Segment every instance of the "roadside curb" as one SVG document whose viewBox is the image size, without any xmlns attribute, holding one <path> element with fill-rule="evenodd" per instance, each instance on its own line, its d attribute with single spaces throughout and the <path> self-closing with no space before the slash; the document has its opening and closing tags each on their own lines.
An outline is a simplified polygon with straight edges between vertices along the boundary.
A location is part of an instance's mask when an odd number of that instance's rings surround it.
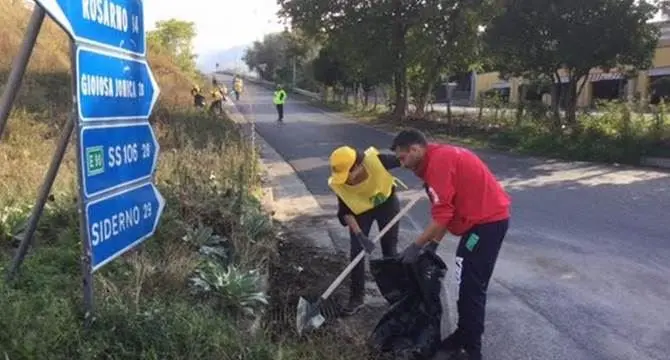
<svg viewBox="0 0 670 360">
<path fill-rule="evenodd" d="M 289 163 L 285 161 L 277 151 L 265 141 L 264 137 L 255 132 L 256 146 L 259 150 L 259 159 L 265 175 L 264 192 L 269 193 L 265 201 L 266 205 L 273 218 L 310 239 L 314 246 L 326 252 L 334 254 L 338 252 L 335 243 L 335 237 L 342 231 L 337 220 L 332 219 L 332 215 L 322 208 Z M 243 125 L 248 123 L 244 116 L 240 113 L 234 101 L 230 100 L 224 107 L 225 112 L 235 123 Z M 313 218 L 317 221 L 304 221 L 304 218 Z"/>
</svg>

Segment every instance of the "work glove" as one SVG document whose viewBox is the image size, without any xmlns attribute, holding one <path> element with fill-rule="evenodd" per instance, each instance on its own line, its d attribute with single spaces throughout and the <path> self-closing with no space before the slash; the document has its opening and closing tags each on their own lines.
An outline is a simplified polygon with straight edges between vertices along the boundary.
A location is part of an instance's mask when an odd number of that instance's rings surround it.
<svg viewBox="0 0 670 360">
<path fill-rule="evenodd" d="M 429 244 L 424 247 L 424 248 L 425 251 L 429 251 L 435 253 L 439 245 L 439 242 L 431 241 L 430 240 Z"/>
<path fill-rule="evenodd" d="M 411 264 L 416 262 L 419 256 L 422 249 L 422 246 L 419 245 L 414 242 L 412 242 L 409 246 L 405 248 L 401 254 L 401 260 L 403 264 Z"/>
<path fill-rule="evenodd" d="M 373 253 L 371 252 L 375 249 L 375 245 L 365 234 L 361 233 L 356 233 L 355 236 L 359 243 L 368 254 Z"/>
</svg>

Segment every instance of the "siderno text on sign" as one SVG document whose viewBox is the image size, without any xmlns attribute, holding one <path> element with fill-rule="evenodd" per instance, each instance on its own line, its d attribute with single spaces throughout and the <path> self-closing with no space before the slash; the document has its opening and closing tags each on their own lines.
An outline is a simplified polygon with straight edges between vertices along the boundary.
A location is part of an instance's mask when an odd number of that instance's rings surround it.
<svg viewBox="0 0 670 360">
<path fill-rule="evenodd" d="M 90 230 L 91 244 L 94 248 L 103 242 L 122 235 L 125 232 L 132 229 L 137 226 L 143 221 L 152 220 L 152 206 L 151 202 L 147 202 L 139 206 L 134 206 L 128 209 L 123 210 L 99 221 L 90 224 Z"/>
</svg>

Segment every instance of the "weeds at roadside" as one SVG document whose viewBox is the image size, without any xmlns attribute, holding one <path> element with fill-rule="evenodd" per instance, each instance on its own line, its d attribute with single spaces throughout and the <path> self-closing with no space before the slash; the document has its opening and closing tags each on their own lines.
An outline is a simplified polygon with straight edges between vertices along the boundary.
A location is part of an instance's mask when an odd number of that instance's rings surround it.
<svg viewBox="0 0 670 360">
<path fill-rule="evenodd" d="M 258 163 L 237 129 L 228 119 L 211 117 L 198 110 L 190 110 L 188 90 L 193 83 L 169 57 L 148 44 L 148 57 L 161 89 L 161 97 L 150 121 L 162 147 L 156 184 L 168 202 L 156 234 L 141 245 L 110 263 L 94 274 L 95 318 L 91 328 L 84 330 L 80 265 L 81 250 L 76 190 L 75 136 L 71 140 L 37 229 L 32 247 L 14 284 L 0 283 L 0 357 L 6 360 L 29 359 L 203 359 L 244 360 L 311 359 L 341 359 L 332 342 L 325 338 L 312 342 L 299 342 L 293 337 L 275 343 L 265 331 L 254 332 L 257 317 L 278 304 L 266 287 L 265 264 L 277 263 L 275 226 L 253 195 L 259 188 Z M 68 45 L 65 35 L 47 18 L 37 44 L 18 100 L 0 144 L 0 270 L 6 271 L 35 199 L 71 106 Z M 21 30 L 30 15 L 21 2 L 2 2 L 0 18 L 6 26 L 0 41 L 0 48 L 8 50 L 4 59 L 13 59 L 22 36 Z M 0 84 L 5 79 L 10 62 L 0 60 Z M 274 284 L 288 289 L 290 284 Z"/>
<path fill-rule="evenodd" d="M 231 315 L 238 314 L 241 322 L 267 303 L 257 267 L 272 256 L 274 238 L 272 224 L 267 215 L 259 211 L 259 202 L 251 197 L 250 190 L 258 186 L 258 177 L 252 175 L 256 165 L 245 159 L 246 148 L 227 120 L 204 117 L 196 113 L 172 113 L 171 118 L 155 126 L 162 146 L 174 149 L 166 153 L 159 163 L 157 182 L 168 203 L 157 234 L 144 244 L 101 269 L 95 276 L 97 316 L 93 331 L 87 336 L 81 328 L 81 291 L 79 263 L 80 250 L 74 184 L 63 181 L 55 183 L 53 199 L 47 204 L 37 232 L 35 246 L 21 269 L 20 278 L 15 287 L 1 287 L 0 340 L 0 346 L 10 359 L 33 358 L 96 358 L 111 350 L 119 358 L 216 358 L 237 348 L 244 359 L 269 358 L 270 346 L 246 334 L 242 324 L 230 319 Z M 3 178 L 3 187 L 15 190 L 0 203 L 0 236 L 5 248 L 11 248 L 35 201 L 29 188 L 37 188 L 42 178 L 37 172 L 33 177 Z M 180 131 L 194 121 L 227 141 L 215 141 L 215 136 L 195 147 L 189 131 Z M 35 126 L 30 118 L 20 122 L 11 120 L 15 142 L 26 144 L 35 133 L 19 129 Z M 40 153 L 26 153 L 26 164 L 42 160 Z M 2 265 L 8 264 L 11 252 L 2 254 Z M 18 150 L 0 146 L 0 154 Z M 52 337 L 61 334 L 49 342 L 38 342 L 40 338 Z M 52 143 L 41 144 L 47 154 Z M 72 164 L 66 164 L 59 174 L 65 173 Z M 267 354 L 255 353 L 256 346 Z M 214 307 L 208 299 L 216 299 Z M 73 182 L 75 177 L 64 176 Z"/>
<path fill-rule="evenodd" d="M 363 122 L 392 131 L 397 131 L 406 127 L 413 127 L 424 131 L 432 137 L 450 142 L 477 148 L 488 148 L 530 155 L 546 156 L 569 160 L 591 161 L 639 165 L 642 156 L 670 157 L 670 122 L 665 104 L 659 104 L 651 114 L 638 112 L 639 105 L 622 102 L 601 103 L 598 109 L 600 114 L 588 113 L 579 114 L 576 125 L 556 130 L 548 115 L 548 108 L 543 105 L 531 104 L 520 118 L 514 109 L 497 104 L 480 104 L 483 108 L 474 113 L 454 113 L 450 120 L 443 112 L 428 112 L 424 117 L 418 118 L 411 115 L 401 123 L 391 120 L 387 113 L 381 113 L 345 105 L 329 103 L 320 105 L 344 113 Z"/>
</svg>

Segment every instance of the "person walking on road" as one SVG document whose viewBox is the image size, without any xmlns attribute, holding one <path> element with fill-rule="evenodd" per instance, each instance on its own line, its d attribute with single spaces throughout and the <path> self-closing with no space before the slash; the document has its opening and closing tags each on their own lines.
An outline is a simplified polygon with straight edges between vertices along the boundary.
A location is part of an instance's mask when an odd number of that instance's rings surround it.
<svg viewBox="0 0 670 360">
<path fill-rule="evenodd" d="M 284 110 L 284 106 L 285 100 L 287 95 L 282 86 L 278 84 L 275 91 L 274 90 L 273 102 L 275 105 L 277 110 L 278 116 L 278 121 L 281 122 L 283 121 Z"/>
<path fill-rule="evenodd" d="M 334 150 L 330 156 L 331 175 L 328 180 L 328 184 L 338 198 L 338 218 L 341 224 L 348 227 L 350 236 L 350 256 L 352 260 L 364 249 L 369 253 L 373 252 L 375 246 L 368 237 L 373 223 L 376 221 L 379 230 L 383 229 L 399 212 L 399 201 L 395 192 L 396 180 L 388 170 L 400 167 L 400 163 L 393 154 L 381 154 L 373 147 L 368 148 L 364 153 L 348 146 L 343 146 Z M 343 315 L 354 315 L 364 304 L 365 266 L 361 261 L 352 271 L 351 278 L 350 298 L 343 310 Z M 397 247 L 399 226 L 396 222 L 381 239 L 381 248 L 384 257 L 392 257 L 397 255 Z"/>
<path fill-rule="evenodd" d="M 236 77 L 234 82 L 234 86 L 233 91 L 234 89 L 235 97 L 236 101 L 239 101 L 241 93 L 242 93 L 243 89 L 243 82 L 242 78 L 238 77 Z"/>
<path fill-rule="evenodd" d="M 456 359 L 481 360 L 481 339 L 484 331 L 485 307 L 489 282 L 504 238 L 509 226 L 511 199 L 484 162 L 471 151 L 457 146 L 429 143 L 421 132 L 414 130 L 404 130 L 396 135 L 391 146 L 402 166 L 411 170 L 423 181 L 431 203 L 431 222 L 421 235 L 402 252 L 403 263 L 414 263 L 425 244 L 440 241 L 448 231 L 460 237 L 456 255 L 456 274 L 459 279 L 458 320 L 457 330 L 442 342 L 440 352 L 442 356 L 455 355 Z"/>
</svg>

